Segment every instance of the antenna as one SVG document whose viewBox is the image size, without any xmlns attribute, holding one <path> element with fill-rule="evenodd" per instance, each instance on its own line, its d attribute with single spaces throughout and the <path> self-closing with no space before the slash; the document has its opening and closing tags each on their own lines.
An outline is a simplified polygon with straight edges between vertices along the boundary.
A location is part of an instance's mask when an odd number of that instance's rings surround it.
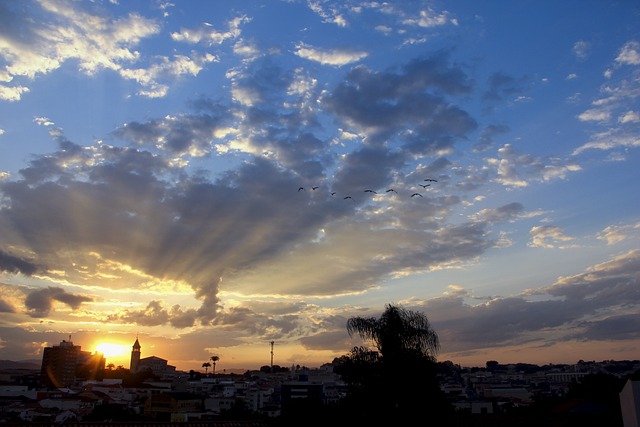
<svg viewBox="0 0 640 427">
<path fill-rule="evenodd" d="M 270 369 L 271 373 L 273 373 L 273 358 L 274 352 L 273 354 L 274 341 L 271 341 L 270 343 L 271 349 L 270 356 L 271 354 Z"/>
</svg>

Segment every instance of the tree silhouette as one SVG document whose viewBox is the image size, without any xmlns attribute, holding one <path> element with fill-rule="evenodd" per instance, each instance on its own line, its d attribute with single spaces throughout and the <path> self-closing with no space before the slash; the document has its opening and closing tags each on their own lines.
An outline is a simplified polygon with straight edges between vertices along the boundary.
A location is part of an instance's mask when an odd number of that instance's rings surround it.
<svg viewBox="0 0 640 427">
<path fill-rule="evenodd" d="M 412 354 L 416 356 L 421 356 L 435 363 L 437 353 L 440 348 L 438 336 L 429 323 L 427 316 L 423 313 L 411 311 L 391 304 L 387 304 L 383 313 L 379 319 L 356 317 L 350 318 L 347 322 L 347 330 L 350 336 L 356 333 L 363 339 L 372 341 L 382 356 L 383 360 L 394 362 L 397 358 Z"/>
<path fill-rule="evenodd" d="M 206 362 L 202 364 L 202 367 L 205 368 L 205 374 L 207 374 L 209 366 L 210 367 L 211 367 L 211 363 L 207 362 Z"/>
<path fill-rule="evenodd" d="M 213 371 L 212 371 L 215 376 L 215 372 L 216 364 L 220 359 L 219 356 L 215 355 L 214 356 L 210 356 L 212 357 L 210 358 L 212 362 L 213 367 Z"/>
<path fill-rule="evenodd" d="M 393 304 L 387 304 L 380 318 L 353 317 L 347 320 L 347 330 L 350 336 L 356 334 L 364 340 L 373 344 L 376 350 L 372 350 L 366 347 L 354 347 L 349 354 L 338 359 L 338 372 L 349 386 L 349 398 L 345 400 L 347 410 L 343 410 L 345 417 L 376 422 L 403 423 L 418 417 L 433 419 L 436 414 L 443 421 L 451 412 L 437 381 L 437 353 L 440 348 L 438 336 L 424 313 L 412 311 Z"/>
</svg>

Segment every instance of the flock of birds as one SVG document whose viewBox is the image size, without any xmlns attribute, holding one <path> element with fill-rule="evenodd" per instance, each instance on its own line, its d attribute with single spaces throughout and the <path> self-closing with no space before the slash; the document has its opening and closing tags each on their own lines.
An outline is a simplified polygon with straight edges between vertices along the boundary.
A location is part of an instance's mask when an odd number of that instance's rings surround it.
<svg viewBox="0 0 640 427">
<path fill-rule="evenodd" d="M 436 179 L 429 178 L 423 180 L 429 183 L 425 184 L 419 184 L 419 186 L 425 189 L 431 186 L 431 183 L 438 182 Z M 412 198 L 415 197 L 425 197 L 421 193 L 415 192 L 409 196 Z M 374 190 L 370 189 L 365 189 L 364 193 L 378 194 L 378 192 Z M 385 191 L 385 193 L 394 193 L 399 194 L 394 188 L 390 188 Z M 353 199 L 352 195 L 348 195 L 343 197 L 344 200 Z M 298 192 L 307 190 L 302 186 L 298 187 Z M 311 189 L 313 191 L 319 189 L 319 186 L 312 186 Z M 336 192 L 332 192 L 329 194 L 333 197 L 335 197 L 337 193 Z"/>
</svg>

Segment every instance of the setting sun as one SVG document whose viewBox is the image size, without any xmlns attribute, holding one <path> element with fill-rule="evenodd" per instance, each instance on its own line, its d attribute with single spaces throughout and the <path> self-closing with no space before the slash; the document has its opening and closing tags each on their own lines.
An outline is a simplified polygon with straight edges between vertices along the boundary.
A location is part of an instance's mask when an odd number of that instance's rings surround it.
<svg viewBox="0 0 640 427">
<path fill-rule="evenodd" d="M 125 345 L 105 342 L 96 345 L 96 351 L 103 353 L 105 358 L 116 358 L 121 356 L 125 356 L 129 351 L 129 347 Z"/>
</svg>

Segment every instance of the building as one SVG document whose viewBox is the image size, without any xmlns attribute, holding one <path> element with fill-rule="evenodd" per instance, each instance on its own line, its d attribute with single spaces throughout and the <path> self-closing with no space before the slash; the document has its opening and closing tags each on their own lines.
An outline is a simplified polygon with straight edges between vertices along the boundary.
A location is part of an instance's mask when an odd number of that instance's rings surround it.
<svg viewBox="0 0 640 427">
<path fill-rule="evenodd" d="M 97 352 L 93 354 L 87 351 L 82 351 L 81 346 L 77 346 L 70 341 L 63 340 L 59 346 L 46 347 L 43 352 L 43 356 L 40 374 L 40 383 L 47 387 L 66 387 L 71 386 L 75 383 L 77 378 L 92 379 L 98 379 L 102 377 L 105 365 L 105 360 L 102 354 Z"/>
<path fill-rule="evenodd" d="M 141 356 L 141 347 L 139 343 L 137 336 L 132 348 L 130 363 L 130 371 L 131 373 L 135 373 L 138 369 Z"/>
<path fill-rule="evenodd" d="M 169 377 L 175 374 L 176 368 L 175 366 L 169 365 L 167 360 L 154 356 L 143 358 L 141 358 L 141 346 L 137 337 L 136 340 L 132 347 L 130 363 L 130 372 L 133 373 L 149 370 L 155 375 L 161 377 Z"/>
<path fill-rule="evenodd" d="M 202 396 L 195 394 L 183 392 L 168 392 L 151 395 L 144 403 L 144 415 L 152 417 L 161 420 L 180 419 L 173 416 L 176 414 L 200 413 L 204 408 L 204 400 Z"/>
<path fill-rule="evenodd" d="M 621 409 L 624 427 L 640 427 L 640 381 L 627 380 L 625 385 L 619 395 Z"/>
<path fill-rule="evenodd" d="M 140 359 L 137 371 L 149 370 L 155 375 L 161 377 L 169 377 L 175 374 L 176 370 L 176 366 L 169 365 L 167 360 L 154 356 L 144 358 Z"/>
</svg>

